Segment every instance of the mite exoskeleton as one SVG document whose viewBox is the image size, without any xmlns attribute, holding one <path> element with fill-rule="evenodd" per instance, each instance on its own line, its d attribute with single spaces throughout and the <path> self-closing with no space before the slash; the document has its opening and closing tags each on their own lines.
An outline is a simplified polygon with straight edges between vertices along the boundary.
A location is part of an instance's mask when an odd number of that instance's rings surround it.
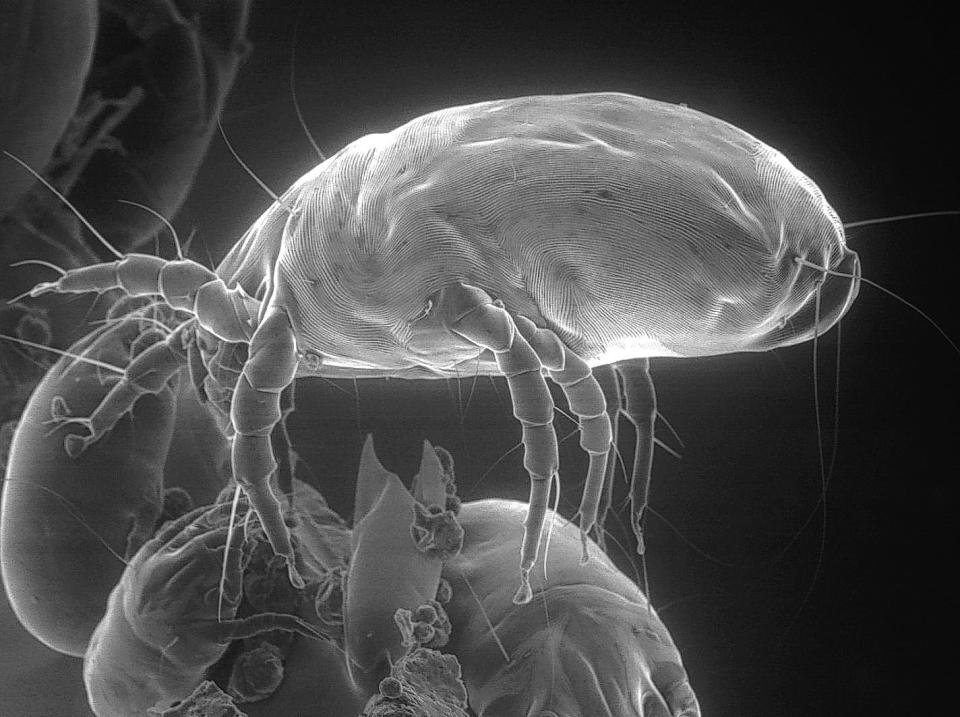
<svg viewBox="0 0 960 717">
<path fill-rule="evenodd" d="M 591 369 L 612 363 L 620 375 L 620 407 L 641 435 L 631 485 L 634 530 L 640 543 L 653 443 L 654 396 L 647 360 L 659 356 L 688 357 L 744 351 L 764 351 L 809 340 L 836 324 L 858 294 L 860 271 L 857 255 L 846 246 L 843 225 L 816 185 L 778 152 L 735 126 L 683 106 L 614 93 L 520 97 L 445 109 L 419 117 L 389 133 L 359 138 L 299 179 L 255 222 L 214 271 L 189 260 L 168 261 L 144 254 L 119 255 L 116 262 L 80 268 L 34 288 L 32 296 L 121 289 L 131 295 L 155 295 L 190 317 L 166 339 L 145 350 L 86 422 L 91 434 L 66 446 L 73 455 L 103 435 L 142 393 L 155 392 L 185 363 L 190 363 L 196 385 L 229 414 L 234 476 L 254 508 L 275 551 L 287 559 L 291 581 L 302 586 L 278 499 L 268 483 L 275 466 L 269 434 L 281 417 L 281 392 L 300 376 L 434 378 L 474 374 L 504 376 L 509 384 L 514 415 L 520 424 L 531 488 L 515 602 L 531 599 L 529 573 L 537 558 L 552 480 L 559 471 L 553 402 L 546 379 L 560 386 L 580 426 L 580 445 L 589 455 L 588 475 L 578 513 L 583 537 L 595 526 L 613 436 L 605 399 Z"/>
</svg>

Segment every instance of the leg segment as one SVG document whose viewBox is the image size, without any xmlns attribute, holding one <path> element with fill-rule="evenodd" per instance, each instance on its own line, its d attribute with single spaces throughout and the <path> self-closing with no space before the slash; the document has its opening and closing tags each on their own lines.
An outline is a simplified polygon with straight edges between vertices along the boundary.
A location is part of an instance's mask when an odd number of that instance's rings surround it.
<svg viewBox="0 0 960 717">
<path fill-rule="evenodd" d="M 581 431 L 580 445 L 589 455 L 588 472 L 579 509 L 582 550 L 581 565 L 589 560 L 587 534 L 594 528 L 607 468 L 608 456 L 612 442 L 611 422 L 607 414 L 605 398 L 588 364 L 565 346 L 566 355 L 565 368 L 560 371 L 550 371 L 551 379 L 561 386 L 572 412 L 578 417 Z"/>
<path fill-rule="evenodd" d="M 635 427 L 636 439 L 634 459 L 630 487 L 632 527 L 637 540 L 637 553 L 642 555 L 645 551 L 645 543 L 643 533 L 643 525 L 649 498 L 654 445 L 654 424 L 656 416 L 656 396 L 653 382 L 649 372 L 649 358 L 615 363 L 614 368 L 622 381 L 623 413 Z"/>
<path fill-rule="evenodd" d="M 233 396 L 230 418 L 235 432 L 232 445 L 233 476 L 259 517 L 265 534 L 275 553 L 285 558 L 291 583 L 301 589 L 304 583 L 295 566 L 295 556 L 288 529 L 283 520 L 282 507 L 271 486 L 270 479 L 277 467 L 271 443 L 271 433 L 282 417 L 281 394 L 293 381 L 298 361 L 294 333 L 286 310 L 274 307 L 268 310 L 251 340 L 248 359 L 244 366 Z"/>
<path fill-rule="evenodd" d="M 138 398 L 146 393 L 159 394 L 185 363 L 187 358 L 184 343 L 184 337 L 190 326 L 183 324 L 164 340 L 153 344 L 137 355 L 126 368 L 123 376 L 111 389 L 88 418 L 73 417 L 66 414 L 62 402 L 54 404 L 53 424 L 76 423 L 85 427 L 90 434 L 86 436 L 72 434 L 65 437 L 64 446 L 67 453 L 71 458 L 76 458 L 88 447 L 110 431 L 123 416 L 130 411 Z"/>
<path fill-rule="evenodd" d="M 516 317 L 516 324 L 518 329 L 536 351 L 552 380 L 562 388 L 572 414 L 577 416 L 580 428 L 580 445 L 589 455 L 588 472 L 579 509 L 583 564 L 589 559 L 587 535 L 595 526 L 612 440 L 612 431 L 604 395 L 589 365 L 560 341 L 552 331 L 537 327 L 525 317 Z"/>
<path fill-rule="evenodd" d="M 528 603 L 532 597 L 529 574 L 538 556 L 551 479 L 557 471 L 559 462 L 557 439 L 553 424 L 554 403 L 541 371 L 541 361 L 528 342 L 517 329 L 511 315 L 480 289 L 457 283 L 444 288 L 438 297 L 437 310 L 446 328 L 473 343 L 494 353 L 500 370 L 507 380 L 511 395 L 514 415 L 522 426 L 522 441 L 525 449 L 524 464 L 532 482 L 520 558 L 521 584 L 514 598 L 516 604 Z"/>
<path fill-rule="evenodd" d="M 295 383 L 292 383 L 280 393 L 280 401 L 281 417 L 271 434 L 272 453 L 279 464 L 276 472 L 278 489 L 282 494 L 291 496 L 294 489 L 293 482 L 299 457 L 293 447 L 288 430 L 287 423 L 289 416 L 295 409 Z"/>
<path fill-rule="evenodd" d="M 613 504 L 613 496 L 615 484 L 615 474 L 618 463 L 619 429 L 619 423 L 618 419 L 622 408 L 621 403 L 621 393 L 618 379 L 612 366 L 607 365 L 594 369 L 594 374 L 597 379 L 604 396 L 607 406 L 607 415 L 610 420 L 612 430 L 611 445 L 608 453 L 607 468 L 604 480 L 604 487 L 599 506 L 594 538 L 601 549 L 606 552 L 606 544 L 605 523 Z"/>
</svg>

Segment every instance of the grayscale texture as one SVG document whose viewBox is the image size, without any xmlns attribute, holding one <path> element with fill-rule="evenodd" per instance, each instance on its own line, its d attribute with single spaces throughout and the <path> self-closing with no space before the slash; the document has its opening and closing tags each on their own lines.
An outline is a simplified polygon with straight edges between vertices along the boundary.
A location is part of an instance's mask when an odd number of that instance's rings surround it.
<svg viewBox="0 0 960 717">
<path fill-rule="evenodd" d="M 731 125 L 687 108 L 618 93 L 526 97 L 458 107 L 427 114 L 389 133 L 358 139 L 297 181 L 222 262 L 218 272 L 228 283 L 239 282 L 250 294 L 271 298 L 289 309 L 301 346 L 324 357 L 323 375 L 335 375 L 342 365 L 358 375 L 447 376 L 476 363 L 478 349 L 457 345 L 424 315 L 428 299 L 456 281 L 483 288 L 513 312 L 555 332 L 571 350 L 592 365 L 646 356 L 696 356 L 787 345 L 812 338 L 811 325 L 785 326 L 813 296 L 815 274 L 794 264 L 796 255 L 822 267 L 854 272 L 857 259 L 846 247 L 839 219 L 818 188 L 777 151 Z M 822 309 L 820 331 L 844 313 L 856 291 L 855 282 Z M 489 354 L 476 370 L 499 373 Z"/>
<path fill-rule="evenodd" d="M 203 702 L 252 717 L 311 712 L 355 717 L 378 688 L 388 711 L 410 705 L 373 677 L 358 690 L 344 650 L 371 663 L 404 650 L 408 632 L 458 662 L 472 717 L 568 717 L 702 712 L 709 715 L 910 714 L 922 698 L 902 684 L 950 685 L 952 660 L 935 649 L 956 623 L 938 546 L 950 545 L 956 484 L 944 473 L 958 429 L 956 356 L 942 336 L 958 337 L 950 216 L 863 226 L 860 220 L 957 207 L 957 146 L 941 98 L 956 66 L 947 10 L 906 6 L 895 13 L 780 13 L 702 4 L 302 3 L 298 0 L 93 0 L 76 6 L 100 14 L 92 56 L 90 22 L 42 19 L 57 0 L 13 0 L 0 22 L 0 144 L 58 187 L 121 252 L 142 251 L 119 268 L 86 266 L 110 258 L 108 248 L 20 164 L 0 154 L 0 291 L 0 359 L 0 461 L 5 465 L 0 531 L 5 599 L 0 598 L 0 715 L 91 717 L 78 657 L 87 651 L 122 688 L 138 654 L 160 678 L 192 665 L 176 696 L 205 677 L 216 682 L 175 709 L 189 714 Z M 154 530 L 192 508 L 233 496 L 239 479 L 242 537 L 257 541 L 244 565 L 238 621 L 271 610 L 304 620 L 321 635 L 216 633 L 218 596 L 237 597 L 215 553 L 191 549 L 166 558 L 180 576 L 141 594 L 157 618 L 107 602 L 112 589 L 150 582 L 162 558 L 125 568 Z M 386 472 L 412 480 L 413 510 L 391 489 L 394 525 L 357 498 L 357 458 L 372 433 Z M 458 488 L 431 502 L 417 492 L 425 438 L 451 449 L 437 457 Z M 112 651 L 88 639 L 106 611 L 112 637 L 123 641 L 126 625 L 152 623 L 160 647 L 138 637 Z M 274 207 L 216 135 L 217 118 L 240 159 L 285 198 Z M 20 296 L 38 282 L 102 296 Z M 936 329 L 869 283 L 899 294 L 941 325 Z M 176 261 L 162 217 L 179 230 L 188 261 Z M 229 553 L 223 522 L 199 540 Z M 410 555 L 442 560 L 442 569 L 410 570 Z M 143 310 L 158 297 L 178 312 Z M 117 301 L 116 284 L 142 297 Z M 62 359 L 46 346 L 85 354 Z"/>
</svg>

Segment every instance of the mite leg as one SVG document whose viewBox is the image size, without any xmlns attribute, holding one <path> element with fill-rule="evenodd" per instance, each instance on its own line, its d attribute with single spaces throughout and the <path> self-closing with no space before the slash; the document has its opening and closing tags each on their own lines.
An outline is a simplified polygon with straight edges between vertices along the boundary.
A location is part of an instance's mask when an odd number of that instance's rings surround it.
<svg viewBox="0 0 960 717">
<path fill-rule="evenodd" d="M 292 495 L 294 489 L 293 482 L 299 458 L 292 445 L 287 425 L 288 416 L 295 410 L 295 383 L 291 383 L 280 395 L 280 402 L 281 418 L 271 434 L 271 442 L 273 454 L 278 463 L 278 467 L 276 473 L 278 490 L 285 495 Z"/>
<path fill-rule="evenodd" d="M 295 338 L 288 314 L 282 308 L 272 307 L 266 313 L 251 340 L 248 359 L 237 382 L 231 405 L 230 417 L 234 431 L 232 450 L 233 475 L 259 517 L 265 534 L 275 553 L 285 558 L 291 583 L 301 589 L 304 583 L 295 566 L 295 556 L 289 531 L 283 519 L 282 507 L 271 486 L 270 479 L 277 467 L 271 441 L 271 433 L 282 418 L 281 393 L 293 382 L 298 362 Z"/>
<path fill-rule="evenodd" d="M 202 331 L 198 331 L 198 344 L 200 348 L 202 361 L 206 372 L 202 380 L 202 391 L 206 397 L 206 403 L 211 408 L 222 433 L 229 438 L 234 434 L 229 416 L 234 390 L 249 355 L 249 345 L 245 343 L 235 343 L 220 341 Z"/>
<path fill-rule="evenodd" d="M 587 535 L 595 527 L 601 495 L 607 470 L 608 456 L 612 443 L 612 431 L 604 396 L 588 364 L 564 346 L 566 359 L 563 370 L 549 372 L 553 381 L 560 385 L 567 398 L 571 411 L 578 417 L 581 431 L 580 445 L 589 455 L 588 472 L 578 513 L 580 517 L 580 529 L 582 548 L 581 564 L 589 560 Z"/>
<path fill-rule="evenodd" d="M 198 401 L 202 404 L 207 403 L 208 398 L 204 389 L 204 381 L 209 373 L 204 364 L 198 338 L 195 331 L 187 339 L 186 351 L 188 371 L 194 393 Z"/>
<path fill-rule="evenodd" d="M 189 324 L 183 324 L 164 340 L 153 344 L 137 355 L 126 368 L 123 376 L 111 389 L 87 418 L 68 416 L 62 402 L 54 404 L 54 413 L 51 424 L 75 423 L 84 426 L 88 432 L 87 436 L 72 434 L 65 437 L 64 446 L 67 453 L 71 458 L 76 458 L 90 445 L 109 432 L 124 415 L 130 411 L 138 398 L 146 393 L 159 394 L 185 363 L 187 358 L 184 346 L 184 334 L 189 329 Z"/>
<path fill-rule="evenodd" d="M 602 390 L 607 406 L 607 415 L 611 422 L 612 433 L 611 444 L 608 454 L 606 474 L 604 478 L 604 489 L 601 496 L 595 532 L 595 541 L 602 550 L 606 552 L 606 544 L 605 523 L 613 505 L 616 469 L 619 461 L 618 451 L 619 441 L 619 416 L 622 408 L 621 403 L 621 393 L 618 378 L 612 366 L 607 365 L 595 368 L 594 373 Z"/>
<path fill-rule="evenodd" d="M 56 281 L 40 283 L 31 290 L 30 296 L 36 297 L 50 293 L 101 293 L 119 289 L 129 296 L 143 296 L 158 295 L 172 308 L 189 312 L 198 318 L 202 326 L 223 341 L 234 342 L 249 341 L 254 329 L 254 320 L 260 310 L 260 302 L 250 296 L 239 286 L 230 288 L 211 270 L 194 261 L 185 259 L 170 261 L 146 254 L 129 254 L 119 260 L 69 270 Z"/>
<path fill-rule="evenodd" d="M 516 317 L 516 325 L 521 334 L 531 345 L 553 381 L 561 387 L 573 414 L 577 416 L 580 428 L 580 445 L 589 455 L 589 466 L 579 509 L 582 550 L 581 564 L 589 559 L 587 534 L 595 527 L 612 440 L 612 431 L 604 395 L 589 365 L 562 343 L 552 331 L 537 327 L 525 317 Z"/>
<path fill-rule="evenodd" d="M 649 358 L 615 363 L 613 367 L 622 380 L 623 413 L 634 426 L 636 433 L 635 453 L 630 484 L 632 527 L 637 540 L 637 554 L 645 554 L 645 542 L 643 532 L 643 525 L 649 497 L 654 445 L 654 424 L 656 416 L 656 397 L 654 385 L 649 370 Z"/>
<path fill-rule="evenodd" d="M 223 642 L 248 638 L 276 630 L 296 633 L 312 639 L 330 641 L 330 637 L 298 616 L 278 613 L 262 613 L 243 619 L 223 620 L 216 624 L 216 631 L 219 640 Z"/>
<path fill-rule="evenodd" d="M 458 283 L 442 289 L 435 308 L 446 328 L 473 343 L 494 353 L 501 372 L 507 380 L 511 395 L 514 416 L 521 422 L 524 450 L 524 464 L 531 481 L 529 504 L 520 556 L 521 583 L 513 600 L 515 604 L 524 604 L 532 599 L 529 574 L 538 556 L 546 513 L 551 479 L 557 471 L 559 462 L 557 439 L 553 425 L 554 403 L 541 371 L 542 365 L 537 355 L 517 329 L 510 314 L 481 289 Z"/>
</svg>

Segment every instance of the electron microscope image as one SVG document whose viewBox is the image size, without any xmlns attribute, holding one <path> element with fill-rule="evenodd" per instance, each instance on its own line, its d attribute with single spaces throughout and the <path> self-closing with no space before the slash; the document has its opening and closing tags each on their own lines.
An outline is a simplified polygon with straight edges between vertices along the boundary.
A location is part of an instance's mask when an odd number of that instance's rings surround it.
<svg viewBox="0 0 960 717">
<path fill-rule="evenodd" d="M 947 467 L 958 426 L 959 337 L 948 248 L 958 225 L 957 149 L 934 99 L 955 66 L 942 20 L 910 9 L 904 18 L 779 18 L 742 9 L 609 4 L 312 3 L 305 0 L 14 0 L 0 10 L 0 458 L 4 473 L 0 503 L 0 715 L 73 717 L 672 717 L 913 713 L 919 695 L 903 686 L 948 680 L 948 667 L 923 637 L 955 627 L 938 560 L 957 495 Z"/>
</svg>

